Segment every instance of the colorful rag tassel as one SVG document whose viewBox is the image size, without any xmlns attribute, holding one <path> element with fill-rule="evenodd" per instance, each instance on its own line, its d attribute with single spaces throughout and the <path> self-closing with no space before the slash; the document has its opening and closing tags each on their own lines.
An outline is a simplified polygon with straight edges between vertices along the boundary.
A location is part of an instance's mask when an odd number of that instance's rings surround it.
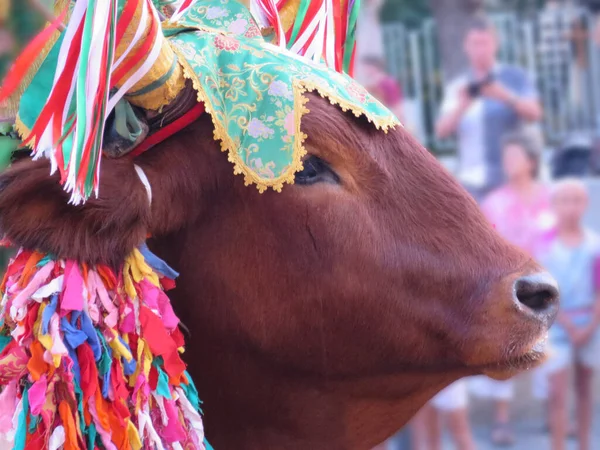
<svg viewBox="0 0 600 450">
<path fill-rule="evenodd" d="M 71 261 L 62 261 L 34 251 L 20 250 L 9 265 L 2 284 L 0 346 L 0 448 L 20 450 L 57 449 L 154 450 L 205 450 L 205 443 L 198 394 L 180 356 L 184 343 L 176 317 L 164 289 L 173 286 L 176 273 L 144 247 L 129 254 L 119 274 L 104 266 L 91 267 Z"/>
</svg>

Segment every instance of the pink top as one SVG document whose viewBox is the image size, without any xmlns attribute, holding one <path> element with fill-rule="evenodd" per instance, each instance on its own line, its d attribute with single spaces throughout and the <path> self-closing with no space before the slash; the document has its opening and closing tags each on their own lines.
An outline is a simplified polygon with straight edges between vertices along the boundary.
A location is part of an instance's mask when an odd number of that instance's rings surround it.
<svg viewBox="0 0 600 450">
<path fill-rule="evenodd" d="M 482 204 L 482 211 L 502 236 L 512 243 L 523 249 L 533 256 L 538 256 L 554 234 L 555 221 L 550 208 L 550 196 L 549 191 L 546 187 L 539 185 L 534 196 L 529 199 L 522 199 L 511 186 L 505 185 L 489 194 Z"/>
</svg>

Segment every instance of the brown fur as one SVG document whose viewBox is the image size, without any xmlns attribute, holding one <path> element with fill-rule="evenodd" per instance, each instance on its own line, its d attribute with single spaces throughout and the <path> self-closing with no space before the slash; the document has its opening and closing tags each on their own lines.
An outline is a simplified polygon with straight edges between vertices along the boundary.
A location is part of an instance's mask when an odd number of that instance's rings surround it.
<svg viewBox="0 0 600 450">
<path fill-rule="evenodd" d="M 100 198 L 78 208 L 68 206 L 55 178 L 48 177 L 45 163 L 21 163 L 0 179 L 0 226 L 19 244 L 86 261 L 118 261 L 125 252 L 143 240 L 146 229 L 153 233 L 152 248 L 182 274 L 171 297 L 182 320 L 191 330 L 186 357 L 204 403 L 208 437 L 217 450 L 262 449 L 368 449 L 398 430 L 435 392 L 461 376 L 508 367 L 528 352 L 549 324 L 545 319 L 518 311 L 512 298 L 512 284 L 519 276 L 540 270 L 528 257 L 499 238 L 478 210 L 477 205 L 442 167 L 401 128 L 384 135 L 365 122 L 345 114 L 318 97 L 311 97 L 302 127 L 309 136 L 308 151 L 327 160 L 342 180 L 340 184 L 286 185 L 281 193 L 260 194 L 252 187 L 245 187 L 213 140 L 208 116 L 138 159 L 152 183 L 154 199 L 149 213 L 143 188 L 133 171 L 132 161 L 106 161 L 101 176 Z"/>
<path fill-rule="evenodd" d="M 149 218 L 149 209 L 146 193 L 140 189 L 131 161 L 123 160 L 103 160 L 103 172 L 112 174 L 101 178 L 101 196 L 90 200 L 85 206 L 68 205 L 69 196 L 60 186 L 58 173 L 50 177 L 48 161 L 38 161 L 20 160 L 0 178 L 0 229 L 16 244 L 29 248 L 39 249 L 66 258 L 74 258 L 84 262 L 95 263 L 102 262 L 117 266 L 131 250 L 145 240 Z M 109 196 L 110 192 L 119 192 L 119 196 Z"/>
</svg>

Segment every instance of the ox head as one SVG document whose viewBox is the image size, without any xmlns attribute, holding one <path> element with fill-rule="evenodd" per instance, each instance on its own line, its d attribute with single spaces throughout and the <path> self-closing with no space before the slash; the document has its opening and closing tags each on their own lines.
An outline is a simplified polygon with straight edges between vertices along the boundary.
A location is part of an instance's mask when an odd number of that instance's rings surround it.
<svg viewBox="0 0 600 450">
<path fill-rule="evenodd" d="M 14 243 L 82 261 L 116 263 L 151 232 L 154 249 L 182 274 L 172 297 L 182 320 L 191 329 L 187 359 L 206 405 L 208 436 L 223 428 L 251 431 L 257 443 L 264 436 L 287 435 L 264 431 L 280 427 L 306 444 L 309 435 L 319 442 L 336 439 L 342 448 L 368 448 L 396 430 L 436 391 L 462 376 L 479 373 L 506 378 L 544 358 L 541 343 L 557 310 L 557 287 L 532 259 L 500 238 L 479 211 L 475 202 L 425 149 L 400 127 L 386 134 L 312 95 L 303 121 L 308 155 L 294 185 L 286 186 L 281 193 L 263 193 L 243 185 L 213 140 L 211 122 L 207 116 L 134 161 L 144 170 L 152 187 L 152 206 L 129 158 L 103 161 L 99 197 L 81 206 L 67 205 L 67 197 L 45 162 L 20 161 L 0 178 L 0 227 Z M 228 433 L 220 437 L 226 448 L 239 448 Z M 296 448 L 283 439 L 276 448 Z"/>
</svg>

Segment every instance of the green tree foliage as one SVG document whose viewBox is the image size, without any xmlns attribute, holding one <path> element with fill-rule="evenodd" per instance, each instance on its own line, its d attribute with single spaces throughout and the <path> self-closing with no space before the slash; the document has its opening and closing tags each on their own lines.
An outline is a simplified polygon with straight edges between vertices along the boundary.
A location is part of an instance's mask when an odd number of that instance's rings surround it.
<svg viewBox="0 0 600 450">
<path fill-rule="evenodd" d="M 419 26 L 423 19 L 431 16 L 431 11 L 429 7 L 428 0 L 388 0 L 382 10 L 382 20 L 385 22 L 395 22 L 400 21 L 411 27 Z"/>
<path fill-rule="evenodd" d="M 23 0 L 13 0 L 11 6 L 10 19 L 7 27 L 13 32 L 18 45 L 22 45 L 30 39 L 43 27 L 45 20 L 37 11 L 32 11 L 32 9 L 28 2 Z"/>
<path fill-rule="evenodd" d="M 395 22 L 399 21 L 404 23 L 410 27 L 418 27 L 425 18 L 431 17 L 432 13 L 432 8 L 441 0 L 387 0 L 382 12 L 382 21 L 387 22 Z M 501 10 L 518 11 L 524 14 L 531 14 L 543 7 L 545 0 L 486 0 L 484 3 L 488 10 Z M 583 0 L 582 3 L 590 2 L 592 0 Z M 600 0 L 596 0 L 600 5 Z"/>
<path fill-rule="evenodd" d="M 5 73 L 13 59 L 28 41 L 44 26 L 45 20 L 43 16 L 36 11 L 32 11 L 31 5 L 25 0 L 5 0 L 10 2 L 10 7 L 8 19 L 4 26 L 11 34 L 14 41 L 14 47 L 12 52 L 7 53 L 0 55 L 0 78 Z"/>
</svg>

